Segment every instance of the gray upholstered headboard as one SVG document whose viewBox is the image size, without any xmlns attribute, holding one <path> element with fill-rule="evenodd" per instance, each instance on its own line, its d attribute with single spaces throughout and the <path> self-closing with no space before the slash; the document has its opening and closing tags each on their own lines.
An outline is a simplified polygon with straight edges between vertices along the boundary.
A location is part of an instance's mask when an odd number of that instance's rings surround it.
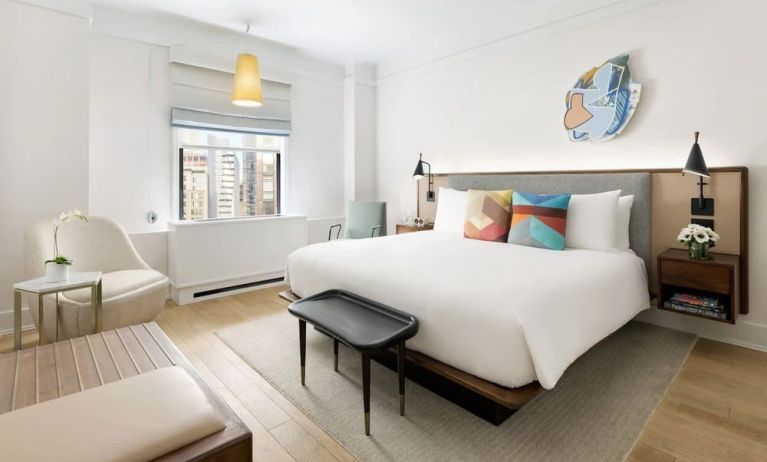
<svg viewBox="0 0 767 462">
<path fill-rule="evenodd" d="M 484 190 L 512 189 L 539 194 L 552 193 L 566 193 L 585 194 L 602 192 L 620 189 L 623 195 L 634 195 L 629 228 L 631 249 L 645 261 L 648 271 L 651 266 L 651 176 L 649 172 L 643 173 L 589 173 L 557 174 L 454 174 L 448 176 L 448 184 L 450 188 L 461 190 L 475 189 Z"/>
</svg>

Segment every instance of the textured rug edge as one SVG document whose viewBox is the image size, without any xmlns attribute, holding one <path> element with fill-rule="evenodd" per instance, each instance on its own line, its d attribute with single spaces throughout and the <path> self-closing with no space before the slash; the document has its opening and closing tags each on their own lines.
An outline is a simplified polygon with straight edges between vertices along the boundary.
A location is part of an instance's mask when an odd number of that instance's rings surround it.
<svg viewBox="0 0 767 462">
<path fill-rule="evenodd" d="M 237 346 L 238 342 L 233 338 L 227 339 L 229 332 L 243 327 L 243 325 L 235 325 L 214 331 L 215 335 L 244 362 L 255 371 L 283 397 L 300 411 L 310 421 L 357 460 L 362 460 L 360 454 L 353 450 L 339 439 L 331 430 L 320 424 L 318 420 L 310 414 L 315 411 L 305 408 L 301 403 L 281 388 L 280 381 L 261 371 L 251 360 L 247 358 L 246 351 Z M 697 335 L 672 329 L 666 327 L 640 321 L 634 321 L 640 324 L 645 324 L 665 330 L 676 331 L 691 335 L 692 339 L 688 344 L 687 349 L 673 375 L 663 389 L 643 423 L 641 429 L 636 435 L 633 442 L 627 448 L 621 459 L 613 459 L 626 461 L 641 438 L 648 423 L 656 413 L 658 408 L 667 395 L 669 390 L 676 380 L 699 339 Z M 259 320 L 253 320 L 246 324 L 255 324 Z M 275 314 L 271 316 L 280 316 L 280 314 Z"/>
<path fill-rule="evenodd" d="M 681 364 L 668 384 L 665 388 L 657 403 L 647 417 L 643 425 L 642 430 L 637 435 L 633 443 L 623 456 L 623 461 L 625 462 L 633 451 L 637 444 L 640 440 L 646 429 L 648 424 L 652 419 L 660 406 L 665 399 L 670 389 L 676 381 L 688 360 L 690 355 L 697 344 L 700 338 L 697 334 L 691 334 L 695 337 L 688 350 Z M 664 327 L 655 325 L 656 324 L 646 323 L 659 327 Z M 644 321 L 635 321 L 639 323 Z"/>
</svg>

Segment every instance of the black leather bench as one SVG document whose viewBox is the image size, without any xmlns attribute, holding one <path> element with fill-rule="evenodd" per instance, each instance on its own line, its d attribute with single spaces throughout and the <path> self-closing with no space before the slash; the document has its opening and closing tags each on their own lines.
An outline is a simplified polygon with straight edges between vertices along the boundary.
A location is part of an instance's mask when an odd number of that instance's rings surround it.
<svg viewBox="0 0 767 462">
<path fill-rule="evenodd" d="M 338 341 L 361 353 L 362 357 L 363 391 L 365 426 L 365 434 L 370 435 L 370 366 L 371 354 L 387 350 L 392 347 L 397 347 L 400 406 L 400 415 L 404 415 L 405 342 L 417 334 L 418 322 L 414 316 L 342 290 L 329 290 L 295 302 L 289 306 L 289 312 L 299 319 L 300 360 L 301 368 L 301 383 L 305 386 L 306 332 L 306 323 L 313 325 L 316 329 L 333 338 L 334 362 L 334 370 L 338 371 Z"/>
</svg>

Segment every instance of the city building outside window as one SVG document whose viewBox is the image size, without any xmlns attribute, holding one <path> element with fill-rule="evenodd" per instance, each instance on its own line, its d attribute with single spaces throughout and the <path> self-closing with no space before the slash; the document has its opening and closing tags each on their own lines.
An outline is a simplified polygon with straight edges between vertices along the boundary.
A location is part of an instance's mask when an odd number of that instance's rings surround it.
<svg viewBox="0 0 767 462">
<path fill-rule="evenodd" d="M 213 219 L 271 215 L 280 214 L 280 159 L 286 145 L 286 136 L 176 127 L 179 147 L 180 178 L 179 185 L 179 218 L 183 220 Z"/>
</svg>

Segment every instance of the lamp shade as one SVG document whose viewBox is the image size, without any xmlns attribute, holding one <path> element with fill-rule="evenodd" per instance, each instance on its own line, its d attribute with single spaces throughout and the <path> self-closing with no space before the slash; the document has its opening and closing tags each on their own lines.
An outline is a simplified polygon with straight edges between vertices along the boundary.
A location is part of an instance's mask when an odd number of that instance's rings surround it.
<svg viewBox="0 0 767 462">
<path fill-rule="evenodd" d="M 695 132 L 695 141 L 693 145 L 684 168 L 683 169 L 683 173 L 689 173 L 704 177 L 709 178 L 710 174 L 706 164 L 700 147 L 698 143 L 699 132 Z"/>
<path fill-rule="evenodd" d="M 419 160 L 416 167 L 414 172 L 413 175 L 414 178 L 419 179 L 423 177 L 424 175 L 423 163 L 422 158 L 422 154 L 419 154 Z"/>
<path fill-rule="evenodd" d="M 234 83 L 231 98 L 232 103 L 238 106 L 249 107 L 259 107 L 263 105 L 263 100 L 259 64 L 258 59 L 255 55 L 244 53 L 238 55 L 237 60 L 234 78 Z"/>
</svg>

